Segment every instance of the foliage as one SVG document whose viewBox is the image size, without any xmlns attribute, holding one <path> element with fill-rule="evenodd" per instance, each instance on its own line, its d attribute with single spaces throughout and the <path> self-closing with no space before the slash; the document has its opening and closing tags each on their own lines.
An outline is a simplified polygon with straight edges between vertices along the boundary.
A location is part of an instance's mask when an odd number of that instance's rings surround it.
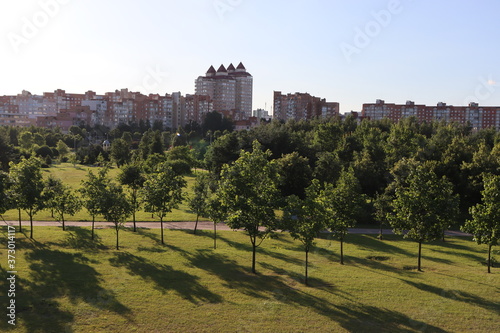
<svg viewBox="0 0 500 333">
<path fill-rule="evenodd" d="M 318 236 L 319 232 L 325 229 L 324 207 L 319 200 L 320 190 L 321 190 L 319 180 L 313 180 L 311 185 L 305 191 L 305 197 L 301 200 L 298 196 L 292 195 L 287 197 L 286 204 L 283 215 L 283 225 L 284 229 L 289 231 L 292 238 L 300 240 L 303 244 L 306 255 L 305 266 L 305 284 L 308 285 L 308 255 L 311 249 L 315 245 L 314 241 Z"/>
<path fill-rule="evenodd" d="M 262 151 L 261 146 L 258 142 L 254 140 L 252 153 L 241 151 L 241 155 L 232 166 L 227 165 L 223 167 L 217 193 L 227 214 L 227 225 L 234 229 L 244 229 L 249 235 L 253 250 L 252 265 L 252 272 L 255 273 L 255 251 L 262 241 L 276 229 L 276 215 L 274 210 L 279 199 L 279 193 L 277 181 L 278 177 L 275 163 L 268 161 L 270 151 Z"/>
<path fill-rule="evenodd" d="M 107 174 L 110 169 L 102 168 L 96 175 L 89 169 L 86 179 L 81 181 L 81 186 L 79 191 L 83 199 L 82 204 L 90 214 L 92 217 L 92 240 L 94 237 L 94 227 L 95 217 L 102 212 L 102 198 L 105 192 Z"/>
<path fill-rule="evenodd" d="M 163 230 L 163 220 L 167 213 L 171 212 L 175 208 L 176 208 L 183 199 L 183 194 L 182 189 L 187 185 L 186 182 L 181 175 L 176 174 L 167 163 L 162 163 L 157 167 L 156 172 L 147 175 L 141 192 L 144 204 L 145 211 L 157 215 L 160 219 L 162 233 L 161 242 L 164 243 Z"/>
<path fill-rule="evenodd" d="M 128 142 L 122 139 L 114 139 L 111 145 L 110 154 L 111 158 L 114 160 L 118 167 L 120 167 L 130 162 L 131 160 L 131 154 L 129 144 Z"/>
<path fill-rule="evenodd" d="M 438 178 L 429 163 L 422 164 L 418 163 L 411 167 L 408 175 L 404 182 L 400 182 L 396 188 L 394 201 L 392 203 L 392 213 L 387 217 L 396 234 L 404 234 L 404 238 L 409 238 L 419 242 L 418 270 L 421 269 L 420 261 L 421 247 L 422 242 L 427 242 L 435 240 L 442 236 L 444 228 L 448 227 L 457 215 L 458 211 L 458 198 L 453 192 L 452 184 L 444 178 Z"/>
<path fill-rule="evenodd" d="M 492 246 L 498 245 L 500 237 L 500 176 L 485 174 L 484 176 L 484 188 L 482 192 L 482 202 L 470 208 L 472 219 L 466 221 L 466 222 L 462 229 L 465 232 L 473 234 L 475 241 L 479 244 L 484 244 L 488 245 L 488 273 L 491 273 L 491 250 Z"/>
<path fill-rule="evenodd" d="M 312 171 L 307 158 L 299 155 L 296 151 L 292 153 L 285 155 L 278 159 L 276 161 L 280 176 L 279 188 L 283 197 L 286 197 L 291 195 L 295 195 L 303 199 L 305 195 L 305 189 L 310 185 L 312 178 Z"/>
<path fill-rule="evenodd" d="M 200 216 L 207 216 L 207 202 L 210 191 L 209 186 L 209 175 L 201 173 L 196 176 L 196 181 L 194 186 L 192 195 L 188 199 L 188 205 L 190 209 L 196 213 L 196 222 L 195 227 L 193 233 L 196 234 L 197 227 Z"/>
<path fill-rule="evenodd" d="M 127 164 L 121 168 L 121 170 L 117 177 L 120 184 L 128 186 L 130 190 L 130 200 L 133 218 L 134 232 L 136 231 L 136 213 L 140 207 L 140 202 L 138 192 L 142 187 L 145 181 L 145 178 L 141 166 L 137 164 Z"/>
<path fill-rule="evenodd" d="M 335 186 L 330 183 L 326 183 L 320 194 L 318 199 L 325 211 L 324 215 L 325 223 L 328 228 L 334 235 L 340 239 L 341 243 L 341 264 L 343 264 L 343 241 L 348 232 L 348 227 L 353 227 L 356 223 L 359 212 L 365 199 L 360 190 L 360 185 L 352 169 L 343 169 Z"/>
<path fill-rule="evenodd" d="M 16 193 L 15 197 L 17 208 L 25 210 L 30 218 L 30 238 L 33 238 L 33 217 L 37 212 L 45 207 L 45 200 L 42 194 L 44 189 L 44 183 L 41 171 L 41 162 L 36 158 L 32 157 L 29 159 L 23 159 L 17 164 L 10 163 L 10 177 L 13 183 L 11 188 L 11 192 Z"/>
</svg>

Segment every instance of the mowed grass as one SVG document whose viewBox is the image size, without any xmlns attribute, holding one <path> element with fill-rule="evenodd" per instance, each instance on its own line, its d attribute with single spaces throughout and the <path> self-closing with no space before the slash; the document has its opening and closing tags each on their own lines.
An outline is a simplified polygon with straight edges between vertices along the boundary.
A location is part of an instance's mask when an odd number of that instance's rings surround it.
<svg viewBox="0 0 500 333">
<path fill-rule="evenodd" d="M 78 165 L 74 166 L 69 163 L 56 164 L 46 169 L 42 169 L 42 173 L 45 179 L 50 175 L 63 181 L 63 183 L 75 190 L 81 188 L 81 181 L 86 179 L 88 172 L 91 171 L 95 174 L 99 173 L 100 167 L 91 167 Z M 190 210 L 185 199 L 178 208 L 167 214 L 165 221 L 194 221 L 197 217 Z M 93 219 L 83 207 L 82 210 L 73 216 L 64 216 L 67 221 L 90 221 Z M 34 215 L 34 221 L 55 221 L 52 216 L 50 210 L 43 210 Z M 136 221 L 159 221 L 158 217 L 152 217 L 151 213 L 147 213 L 141 210 L 136 213 Z M 196 177 L 194 173 L 193 175 L 185 176 L 187 182 L 187 186 L 184 190 L 186 197 L 191 195 L 191 189 L 195 182 Z M 9 210 L 2 216 L 6 220 L 18 220 L 18 210 Z M 116 177 L 120 171 L 117 167 L 112 167 L 107 175 L 117 183 Z M 28 216 L 23 210 L 21 217 L 25 221 L 29 220 Z M 102 216 L 96 216 L 96 221 L 103 221 Z M 131 215 L 127 221 L 133 221 Z M 123 190 L 128 191 L 128 189 L 125 185 Z M 201 217 L 200 220 L 207 220 Z"/>
<path fill-rule="evenodd" d="M 169 230 L 165 232 L 166 245 L 159 244 L 159 229 L 140 229 L 136 234 L 128 229 L 120 232 L 120 251 L 114 250 L 115 232 L 111 229 L 97 229 L 98 240 L 91 241 L 89 228 L 73 227 L 64 233 L 60 227 L 35 227 L 36 241 L 31 241 L 23 234 L 17 233 L 16 269 L 18 273 L 16 284 L 17 325 L 13 328 L 7 325 L 4 314 L 0 326 L 0 331 L 16 332 L 343 332 L 495 332 L 499 329 L 500 269 L 495 267 L 490 275 L 483 264 L 487 248 L 478 246 L 467 237 L 447 238 L 446 243 L 439 242 L 423 245 L 423 272 L 415 271 L 417 244 L 389 234 L 381 241 L 370 235 L 348 235 L 345 247 L 345 265 L 339 265 L 339 243 L 332 239 L 318 239 L 317 246 L 310 255 L 310 287 L 303 285 L 304 253 L 299 243 L 283 232 L 275 239 L 265 240 L 257 253 L 257 275 L 250 274 L 251 254 L 249 238 L 242 232 L 220 231 L 217 250 L 212 249 L 212 233 L 205 230 L 194 236 L 191 231 Z M 5 246 L 0 249 L 0 295 L 6 300 L 6 272 L 7 252 Z M 3 226 L 3 240 L 7 236 Z"/>
</svg>

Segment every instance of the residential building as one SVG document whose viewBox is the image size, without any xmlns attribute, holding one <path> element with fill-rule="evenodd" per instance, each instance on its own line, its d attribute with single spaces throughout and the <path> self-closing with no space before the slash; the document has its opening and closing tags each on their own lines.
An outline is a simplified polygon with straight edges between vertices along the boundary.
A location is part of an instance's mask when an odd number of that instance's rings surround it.
<svg viewBox="0 0 500 333">
<path fill-rule="evenodd" d="M 319 117 L 324 118 L 333 117 L 339 115 L 339 103 L 335 102 L 325 102 L 327 100 L 312 96 L 307 93 L 283 94 L 279 91 L 274 91 L 274 96 L 273 100 L 274 110 L 273 117 L 285 121 L 290 119 L 301 120 L 311 119 Z"/>
</svg>

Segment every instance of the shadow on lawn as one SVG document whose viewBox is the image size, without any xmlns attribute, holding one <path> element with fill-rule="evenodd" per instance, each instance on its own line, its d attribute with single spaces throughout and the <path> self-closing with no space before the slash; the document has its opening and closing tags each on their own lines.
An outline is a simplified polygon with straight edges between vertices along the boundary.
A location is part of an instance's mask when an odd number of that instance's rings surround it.
<svg viewBox="0 0 500 333">
<path fill-rule="evenodd" d="M 87 228 L 79 227 L 68 226 L 67 229 L 68 234 L 66 238 L 66 247 L 74 249 L 78 249 L 90 251 L 95 251 L 108 249 L 102 242 L 99 236 L 94 232 L 94 239 L 92 239 L 92 234 L 91 230 Z"/>
<path fill-rule="evenodd" d="M 57 299 L 61 297 L 68 298 L 73 305 L 83 302 L 97 309 L 111 311 L 126 317 L 130 320 L 129 314 L 130 310 L 118 301 L 111 290 L 104 289 L 101 285 L 101 280 L 97 271 L 89 265 L 93 262 L 81 253 L 70 253 L 54 250 L 47 246 L 37 243 L 35 248 L 26 254 L 25 258 L 29 264 L 30 279 L 17 278 L 18 287 L 17 300 L 19 307 L 19 318 L 24 324 L 28 332 L 42 331 L 47 332 L 64 332 L 71 328 L 71 324 L 74 319 L 72 312 L 61 309 Z"/>
<path fill-rule="evenodd" d="M 183 298 L 195 304 L 202 302 L 218 303 L 223 301 L 222 297 L 213 293 L 207 289 L 198 282 L 199 278 L 182 271 L 175 270 L 171 267 L 166 265 L 162 265 L 151 261 L 146 258 L 137 256 L 126 252 L 115 253 L 115 257 L 109 259 L 112 266 L 119 267 L 126 267 L 131 275 L 137 275 L 147 281 L 153 282 L 158 290 L 164 293 L 168 290 L 174 290 Z"/>
<path fill-rule="evenodd" d="M 326 286 L 328 291 L 346 299 L 347 305 L 337 305 L 324 298 L 315 296 L 308 293 L 308 288 L 304 287 L 305 291 L 290 286 L 279 276 L 256 275 L 249 273 L 247 268 L 242 267 L 235 262 L 222 255 L 209 250 L 199 250 L 189 259 L 193 265 L 208 272 L 221 279 L 224 287 L 240 292 L 251 297 L 261 299 L 260 308 L 256 308 L 254 312 L 265 316 L 267 311 L 272 311 L 284 304 L 290 304 L 312 310 L 321 315 L 327 317 L 336 322 L 349 331 L 387 331 L 410 332 L 421 329 L 428 329 L 434 332 L 445 332 L 439 328 L 413 319 L 399 312 L 365 305 L 349 301 L 349 297 L 332 285 Z M 312 278 L 313 283 L 324 283 L 324 281 Z M 274 265 L 266 268 L 277 269 Z M 275 306 L 269 307 L 271 301 Z"/>
<path fill-rule="evenodd" d="M 500 311 L 499 304 L 495 302 L 492 302 L 476 295 L 463 291 L 447 289 L 448 288 L 442 288 L 423 283 L 419 283 L 406 280 L 401 280 L 404 282 L 420 290 L 435 294 L 436 295 L 445 298 L 475 305 L 494 312 L 499 313 Z"/>
<path fill-rule="evenodd" d="M 287 256 L 287 255 L 272 251 L 267 250 L 265 247 L 259 246 L 256 252 L 257 257 L 259 254 L 266 255 L 285 262 L 293 264 L 298 264 L 298 265 L 302 264 L 302 260 L 295 258 Z M 252 253 L 252 247 L 250 242 L 248 239 L 248 243 L 241 243 L 233 241 L 223 236 L 219 235 L 218 239 L 225 242 L 230 246 L 239 250 Z"/>
</svg>

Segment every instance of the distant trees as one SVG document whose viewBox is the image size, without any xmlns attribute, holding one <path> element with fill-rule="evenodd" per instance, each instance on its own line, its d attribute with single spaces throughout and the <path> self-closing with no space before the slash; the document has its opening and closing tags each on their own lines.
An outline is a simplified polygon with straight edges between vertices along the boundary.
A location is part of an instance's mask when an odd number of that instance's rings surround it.
<svg viewBox="0 0 500 333">
<path fill-rule="evenodd" d="M 491 273 L 491 250 L 493 246 L 498 245 L 500 237 L 500 176 L 485 174 L 483 177 L 484 188 L 482 192 L 482 202 L 470 208 L 472 218 L 466 221 L 465 225 L 461 228 L 465 232 L 470 233 L 474 236 L 474 240 L 479 244 L 486 244 L 488 247 L 488 253 L 487 266 L 488 273 Z"/>
</svg>

